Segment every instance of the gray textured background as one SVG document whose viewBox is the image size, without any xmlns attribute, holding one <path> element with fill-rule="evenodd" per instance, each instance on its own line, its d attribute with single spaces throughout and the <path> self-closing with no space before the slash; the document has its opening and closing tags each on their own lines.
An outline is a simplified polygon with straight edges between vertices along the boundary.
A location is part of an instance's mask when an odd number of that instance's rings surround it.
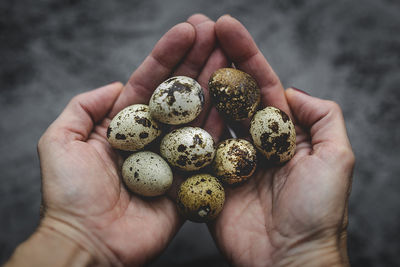
<svg viewBox="0 0 400 267">
<path fill-rule="evenodd" d="M 167 1 L 163 0 L 131 1 L 110 1 L 80 0 L 58 1 L 0 0 L 0 9 L 0 137 L 0 263 L 7 259 L 17 244 L 28 237 L 37 225 L 40 200 L 40 176 L 35 146 L 41 134 L 56 117 L 73 95 L 116 80 L 126 81 L 130 74 L 141 62 L 164 32 L 175 24 L 185 20 L 191 13 L 202 12 L 214 19 L 228 12 L 243 22 L 286 86 L 296 86 L 315 96 L 336 100 L 343 108 L 350 137 L 357 159 L 350 205 L 349 249 L 352 266 L 400 266 L 400 194 L 399 142 L 400 138 L 400 0 L 333 1 L 303 0 L 255 1 Z M 156 261 L 155 266 L 196 264 L 215 266 L 224 262 L 214 245 L 204 225 L 186 223 L 164 254 Z"/>
</svg>

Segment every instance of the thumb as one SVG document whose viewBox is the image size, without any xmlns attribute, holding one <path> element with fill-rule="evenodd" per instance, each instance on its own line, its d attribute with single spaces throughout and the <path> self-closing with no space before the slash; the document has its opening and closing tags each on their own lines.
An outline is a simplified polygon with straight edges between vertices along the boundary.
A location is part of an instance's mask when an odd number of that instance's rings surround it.
<svg viewBox="0 0 400 267">
<path fill-rule="evenodd" d="M 286 95 L 289 106 L 297 124 L 309 132 L 311 137 L 312 153 L 324 157 L 327 161 L 329 157 L 338 159 L 342 158 L 342 160 L 351 163 L 354 161 L 354 157 L 349 140 L 347 136 L 345 124 L 342 112 L 340 106 L 335 102 L 321 99 L 307 95 L 291 88 L 286 90 Z"/>
<path fill-rule="evenodd" d="M 105 118 L 112 108 L 116 100 L 122 91 L 123 86 L 120 82 L 116 82 L 97 89 L 77 95 L 69 103 L 61 114 L 53 123 L 46 132 L 45 135 L 51 135 L 55 138 L 59 138 L 62 141 L 69 141 L 76 140 L 85 141 L 89 136 L 92 131 L 94 126 Z"/>
</svg>

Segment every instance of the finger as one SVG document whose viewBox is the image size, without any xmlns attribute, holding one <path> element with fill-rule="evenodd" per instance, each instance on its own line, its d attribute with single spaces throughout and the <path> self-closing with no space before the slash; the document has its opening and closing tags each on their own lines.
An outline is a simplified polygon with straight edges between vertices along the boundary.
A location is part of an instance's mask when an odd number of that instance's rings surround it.
<svg viewBox="0 0 400 267">
<path fill-rule="evenodd" d="M 75 96 L 69 103 L 64 110 L 56 120 L 50 127 L 49 130 L 54 134 L 54 138 L 67 138 L 63 141 L 69 141 L 76 140 L 85 141 L 92 131 L 96 123 L 100 122 L 109 113 L 118 97 L 121 94 L 123 86 L 119 81 L 94 90 Z"/>
<path fill-rule="evenodd" d="M 209 115 L 206 120 L 204 124 L 204 129 L 212 136 L 215 143 L 217 144 L 219 141 L 223 133 L 225 128 L 225 124 L 223 119 L 215 108 L 212 108 Z"/>
<path fill-rule="evenodd" d="M 286 91 L 286 95 L 293 113 L 297 122 L 302 126 L 310 130 L 313 143 L 332 142 L 338 142 L 342 144 L 348 144 L 348 140 L 343 117 L 340 107 L 332 101 L 324 100 L 310 96 L 290 88 Z"/>
<path fill-rule="evenodd" d="M 200 14 L 197 14 L 190 17 L 187 22 L 191 24 L 195 29 L 196 35 L 193 47 L 191 49 L 183 61 L 173 74 L 173 76 L 181 75 L 190 77 L 196 79 L 200 73 L 201 70 L 204 65 L 212 52 L 215 45 L 216 40 L 214 27 L 215 23 L 205 16 Z"/>
<path fill-rule="evenodd" d="M 227 57 L 234 63 L 237 68 L 251 75 L 257 82 L 261 91 L 261 102 L 263 106 L 273 106 L 279 108 L 284 111 L 289 115 L 291 115 L 284 93 L 284 90 L 278 77 L 269 64 L 255 43 L 250 34 L 239 21 L 227 15 L 226 15 L 217 20 L 215 27 L 218 40 Z"/>
<path fill-rule="evenodd" d="M 286 95 L 288 102 L 297 122 L 302 126 L 310 131 L 311 138 L 312 152 L 313 154 L 326 155 L 327 158 L 340 159 L 340 161 L 350 163 L 354 161 L 350 143 L 346 131 L 344 119 L 339 105 L 332 101 L 324 100 L 310 96 L 293 89 L 286 90 Z"/>
<path fill-rule="evenodd" d="M 205 15 L 200 13 L 198 13 L 191 15 L 187 20 L 187 22 L 193 25 L 197 25 L 202 23 L 206 21 L 211 21 L 211 19 Z"/>
<path fill-rule="evenodd" d="M 152 93 L 158 85 L 167 79 L 192 46 L 195 39 L 195 31 L 192 25 L 185 22 L 175 26 L 166 33 L 157 43 L 151 53 L 131 76 L 122 93 L 116 102 L 109 116 L 109 117 L 113 117 L 123 108 L 129 105 L 140 103 L 147 104 Z"/>
<path fill-rule="evenodd" d="M 228 59 L 220 47 L 216 47 L 208 59 L 198 78 L 198 82 L 202 85 L 202 87 L 208 90 L 208 82 L 213 72 L 214 72 L 218 69 L 225 67 L 227 67 L 230 63 Z"/>
</svg>

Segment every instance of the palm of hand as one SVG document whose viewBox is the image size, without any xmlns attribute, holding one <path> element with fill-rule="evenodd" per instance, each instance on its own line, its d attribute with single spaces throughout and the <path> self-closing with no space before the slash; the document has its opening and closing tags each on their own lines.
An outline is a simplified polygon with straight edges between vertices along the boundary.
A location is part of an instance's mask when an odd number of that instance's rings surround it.
<svg viewBox="0 0 400 267">
<path fill-rule="evenodd" d="M 309 241 L 316 236 L 327 239 L 334 238 L 343 225 L 345 196 L 337 197 L 345 191 L 331 184 L 337 182 L 336 176 L 340 175 L 341 170 L 336 170 L 332 173 L 326 170 L 327 165 L 318 154 L 311 154 L 312 150 L 308 134 L 297 128 L 297 150 L 293 159 L 283 166 L 261 168 L 244 184 L 239 187 L 226 189 L 228 196 L 222 212 L 213 226 L 213 230 L 222 251 L 227 257 L 229 261 L 238 265 L 269 265 L 274 264 L 274 259 L 287 253 L 302 242 Z"/>
<path fill-rule="evenodd" d="M 45 197 L 52 201 L 45 201 L 52 204 L 48 208 L 48 216 L 55 216 L 62 219 L 65 213 L 69 218 L 73 217 L 76 221 L 68 223 L 78 223 L 85 231 L 90 231 L 101 240 L 123 261 L 141 263 L 145 262 L 163 249 L 168 241 L 179 226 L 180 220 L 176 213 L 173 201 L 166 197 L 161 197 L 150 200 L 144 200 L 129 193 L 122 184 L 119 175 L 119 158 L 114 151 L 111 151 L 103 133 L 105 129 L 99 124 L 86 142 L 77 141 L 66 144 L 53 156 L 62 160 L 55 160 L 53 166 L 58 173 L 68 173 L 65 177 L 59 175 L 47 184 Z M 68 188 L 67 192 L 59 195 L 59 191 Z M 52 213 L 53 209 L 58 213 Z"/>
</svg>

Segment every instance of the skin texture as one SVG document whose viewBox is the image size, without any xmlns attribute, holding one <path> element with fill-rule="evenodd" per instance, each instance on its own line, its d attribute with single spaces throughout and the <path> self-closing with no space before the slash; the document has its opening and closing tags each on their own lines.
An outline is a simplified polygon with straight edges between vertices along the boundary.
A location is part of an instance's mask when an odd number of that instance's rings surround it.
<svg viewBox="0 0 400 267">
<path fill-rule="evenodd" d="M 119 171 L 123 159 L 111 148 L 106 139 L 106 130 L 111 118 L 126 106 L 137 103 L 147 103 L 154 89 L 169 76 L 186 75 L 197 79 L 205 90 L 205 108 L 192 125 L 201 126 L 211 134 L 217 143 L 223 132 L 224 124 L 216 109 L 210 107 L 207 83 L 210 76 L 217 68 L 229 66 L 232 61 L 236 67 L 255 78 L 261 90 L 261 102 L 263 106 L 275 106 L 286 112 L 294 121 L 297 137 L 297 154 L 285 165 L 278 167 L 267 166 L 261 162 L 259 170 L 245 183 L 239 187 L 227 188 L 224 208 L 216 220 L 208 226 L 220 250 L 233 266 L 331 266 L 347 264 L 346 243 L 347 203 L 354 163 L 354 156 L 348 140 L 341 110 L 337 104 L 311 97 L 291 89 L 286 91 L 245 28 L 237 20 L 225 15 L 215 23 L 202 15 L 196 15 L 189 18 L 188 23 L 178 24 L 164 35 L 150 54 L 133 74 L 126 85 L 115 83 L 75 97 L 40 139 L 38 147 L 42 174 L 43 204 L 41 224 L 32 237 L 17 249 L 7 266 L 20 266 L 28 261 L 30 266 L 83 265 L 91 264 L 104 266 L 141 265 L 148 263 L 164 250 L 183 222 L 172 199 L 166 196 L 152 199 L 143 199 L 128 192 L 121 181 Z M 217 38 L 219 46 L 215 46 Z"/>
</svg>

